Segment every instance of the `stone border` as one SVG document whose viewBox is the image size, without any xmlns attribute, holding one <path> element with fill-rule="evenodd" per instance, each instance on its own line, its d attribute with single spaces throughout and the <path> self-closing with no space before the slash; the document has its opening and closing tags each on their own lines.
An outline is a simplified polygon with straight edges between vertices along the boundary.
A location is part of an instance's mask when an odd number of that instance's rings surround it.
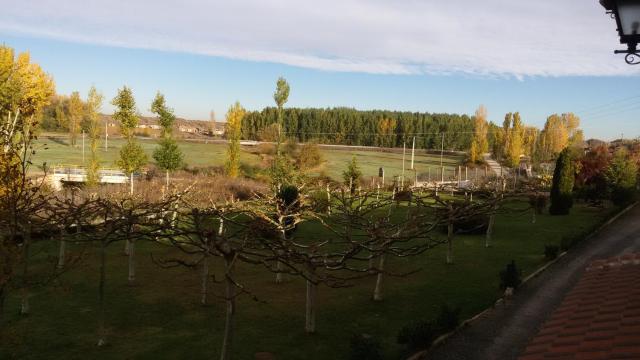
<svg viewBox="0 0 640 360">
<path fill-rule="evenodd" d="M 409 357 L 407 360 L 420 360 L 423 356 L 428 354 L 431 349 L 438 345 L 445 342 L 449 338 L 481 317 L 499 305 L 504 302 L 504 298 L 500 298 L 495 301 L 493 305 L 470 318 L 465 320 L 455 329 L 448 333 L 442 335 L 432 342 L 431 346 L 427 349 L 421 351 Z M 582 241 L 585 241 L 598 234 L 612 223 L 635 207 L 640 202 L 634 202 L 616 214 L 599 226 L 584 238 Z M 557 262 L 569 252 L 567 251 L 561 253 L 554 259 L 548 262 L 526 277 L 522 280 L 521 285 L 526 283 L 538 276 L 552 265 Z"/>
</svg>

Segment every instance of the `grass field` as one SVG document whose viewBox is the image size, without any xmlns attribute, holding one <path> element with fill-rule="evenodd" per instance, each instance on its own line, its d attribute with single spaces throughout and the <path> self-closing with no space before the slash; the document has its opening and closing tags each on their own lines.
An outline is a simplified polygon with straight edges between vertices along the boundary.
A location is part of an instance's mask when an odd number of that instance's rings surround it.
<svg viewBox="0 0 640 360">
<path fill-rule="evenodd" d="M 352 156 L 356 156 L 364 176 L 378 176 L 378 168 L 381 166 L 385 168 L 386 178 L 389 182 L 396 176 L 402 174 L 402 154 L 394 153 L 321 149 L 324 162 L 321 166 L 314 170 L 312 174 L 325 174 L 337 180 L 341 178 L 341 174 L 351 160 Z M 82 147 L 73 148 L 67 145 L 68 138 L 42 138 L 38 140 L 34 164 L 40 166 L 44 161 L 49 165 L 63 164 L 82 165 Z M 225 159 L 226 144 L 208 143 L 210 144 L 186 141 L 181 141 L 179 144 L 185 155 L 185 161 L 189 167 L 223 166 Z M 125 142 L 121 139 L 109 140 L 109 150 L 104 152 L 104 147 L 99 147 L 99 154 L 103 166 L 114 168 L 120 146 Z M 433 176 L 439 171 L 440 160 L 439 156 L 420 154 L 415 157 L 415 166 L 418 172 L 426 172 L 428 167 L 432 167 Z M 247 167 L 255 167 L 261 165 L 261 160 L 259 156 L 250 152 L 251 148 L 243 148 L 240 161 Z M 451 172 L 463 160 L 461 156 L 454 156 L 446 155 L 443 162 L 447 172 Z M 151 155 L 158 142 L 154 140 L 147 140 L 139 139 L 140 144 L 148 155 L 151 163 L 153 162 Z M 86 159 L 89 159 L 89 151 L 87 142 L 85 152 Z M 406 162 L 406 169 L 410 168 L 410 159 L 407 155 Z M 412 173 L 408 172 L 404 175 L 408 178 L 412 178 Z"/>
<path fill-rule="evenodd" d="M 499 295 L 499 271 L 513 259 L 527 275 L 544 263 L 544 245 L 559 244 L 563 236 L 582 233 L 600 223 L 614 209 L 602 210 L 576 205 L 569 216 L 538 216 L 536 225 L 531 223 L 530 214 L 502 215 L 497 218 L 493 248 L 484 248 L 484 236 L 458 236 L 454 246 L 455 265 L 445 265 L 445 245 L 415 258 L 393 259 L 388 262 L 389 269 L 398 271 L 421 268 L 419 272 L 407 278 L 385 278 L 385 301 L 372 302 L 373 279 L 366 279 L 347 289 L 320 288 L 317 324 L 318 334 L 304 334 L 304 282 L 295 278 L 279 285 L 273 284 L 273 275 L 249 266 L 239 267 L 239 277 L 261 301 L 255 301 L 246 296 L 239 298 L 236 340 L 234 350 L 237 359 L 253 359 L 256 352 L 271 352 L 278 359 L 322 360 L 347 358 L 352 334 L 370 334 L 382 340 L 386 359 L 400 359 L 404 351 L 395 341 L 398 330 L 411 321 L 434 318 L 442 303 L 461 307 L 464 319 L 491 305 Z M 108 261 L 107 295 L 110 342 L 106 348 L 96 348 L 98 267 L 96 249 L 91 248 L 81 266 L 67 273 L 53 286 L 34 291 L 31 301 L 33 313 L 27 317 L 18 316 L 19 297 L 16 292 L 10 294 L 5 310 L 6 327 L 0 330 L 0 359 L 179 359 L 210 359 L 219 357 L 225 305 L 221 301 L 204 308 L 198 304 L 198 271 L 181 269 L 160 269 L 150 260 L 150 254 L 161 255 L 171 250 L 151 243 L 140 243 L 138 250 L 138 286 L 127 286 L 126 257 L 122 255 L 122 243 L 112 244 Z M 299 236 L 324 236 L 314 225 L 300 228 Z M 52 248 L 33 252 L 37 260 L 42 262 L 56 251 Z M 221 279 L 219 268 L 216 277 Z"/>
</svg>

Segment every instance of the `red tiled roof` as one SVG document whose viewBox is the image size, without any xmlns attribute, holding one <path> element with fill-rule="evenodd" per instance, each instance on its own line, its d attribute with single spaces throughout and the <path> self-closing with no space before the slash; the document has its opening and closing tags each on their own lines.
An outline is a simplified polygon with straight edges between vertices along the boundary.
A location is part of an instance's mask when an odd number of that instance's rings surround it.
<svg viewBox="0 0 640 360">
<path fill-rule="evenodd" d="M 552 359 L 556 360 L 573 359 L 640 359 L 640 252 L 602 260 L 598 260 L 591 263 L 577 284 L 569 293 L 540 331 L 530 342 L 519 360 L 533 360 Z"/>
</svg>

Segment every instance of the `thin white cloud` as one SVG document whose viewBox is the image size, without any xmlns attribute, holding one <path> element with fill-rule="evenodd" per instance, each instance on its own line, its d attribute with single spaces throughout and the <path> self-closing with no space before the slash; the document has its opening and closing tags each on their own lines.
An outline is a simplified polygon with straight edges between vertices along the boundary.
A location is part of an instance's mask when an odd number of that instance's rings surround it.
<svg viewBox="0 0 640 360">
<path fill-rule="evenodd" d="M 0 32 L 24 34 L 95 44 L 193 53 L 254 61 L 265 61 L 321 70 L 386 74 L 461 73 L 490 76 L 595 76 L 639 74 L 637 70 L 626 65 L 621 57 L 612 54 L 614 48 L 619 47 L 614 24 L 596 1 L 566 0 L 511 1 L 507 0 L 452 0 L 446 1 L 424 0 L 238 0 L 229 1 L 114 0 L 107 1 L 85 0 L 34 0 L 2 4 L 1 0 Z"/>
</svg>

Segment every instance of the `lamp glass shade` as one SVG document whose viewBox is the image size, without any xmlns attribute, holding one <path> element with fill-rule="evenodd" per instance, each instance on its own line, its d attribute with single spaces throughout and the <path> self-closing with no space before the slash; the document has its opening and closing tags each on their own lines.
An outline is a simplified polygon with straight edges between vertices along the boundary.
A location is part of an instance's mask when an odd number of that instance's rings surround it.
<svg viewBox="0 0 640 360">
<path fill-rule="evenodd" d="M 640 1 L 636 0 L 618 0 L 618 14 L 620 22 L 621 27 L 620 31 L 623 36 L 631 36 L 640 37 Z"/>
</svg>

